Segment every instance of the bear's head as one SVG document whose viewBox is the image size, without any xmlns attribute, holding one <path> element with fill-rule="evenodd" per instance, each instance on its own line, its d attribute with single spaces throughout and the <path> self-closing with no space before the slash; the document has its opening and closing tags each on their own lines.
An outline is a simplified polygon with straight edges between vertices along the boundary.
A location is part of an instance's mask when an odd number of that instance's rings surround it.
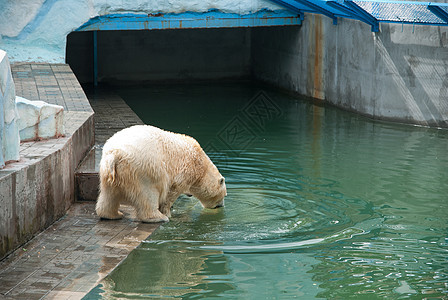
<svg viewBox="0 0 448 300">
<path fill-rule="evenodd" d="M 227 194 L 225 180 L 218 170 L 214 164 L 210 160 L 210 164 L 204 173 L 202 177 L 195 185 L 191 187 L 191 192 L 195 197 L 199 199 L 202 205 L 206 208 L 216 208 L 224 206 L 224 198 Z"/>
</svg>

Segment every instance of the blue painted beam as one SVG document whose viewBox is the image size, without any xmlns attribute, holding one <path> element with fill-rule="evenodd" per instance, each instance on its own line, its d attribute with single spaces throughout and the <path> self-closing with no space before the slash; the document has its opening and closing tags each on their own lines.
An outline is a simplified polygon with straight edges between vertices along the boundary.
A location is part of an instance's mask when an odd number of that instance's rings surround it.
<svg viewBox="0 0 448 300">
<path fill-rule="evenodd" d="M 344 4 L 350 9 L 355 12 L 359 19 L 360 20 L 372 26 L 372 32 L 378 32 L 379 30 L 379 24 L 378 20 L 369 13 L 360 7 L 355 3 L 351 0 L 344 0 Z"/>
<path fill-rule="evenodd" d="M 364 2 L 383 3 L 397 4 L 416 5 L 420 5 L 427 6 L 432 4 L 438 6 L 443 6 L 447 7 L 448 5 L 448 3 L 427 2 L 414 1 L 390 0 L 389 0 L 357 0 L 355 1 Z"/>
<path fill-rule="evenodd" d="M 152 14 L 148 15 L 138 14 L 114 14 L 95 17 L 74 31 L 91 31 L 114 30 L 141 30 L 164 29 L 199 28 L 221 28 L 244 27 L 276 26 L 295 25 L 301 25 L 301 20 L 299 15 L 285 10 L 279 11 L 260 11 L 255 13 L 244 15 L 225 13 L 217 11 L 212 11 L 201 13 L 188 12 L 179 14 Z"/>
<path fill-rule="evenodd" d="M 448 15 L 447 11 L 443 10 L 439 5 L 437 5 L 430 3 L 429 5 L 428 3 L 427 9 L 429 10 L 439 18 L 443 20 L 444 22 L 448 23 Z"/>
<path fill-rule="evenodd" d="M 306 6 L 310 8 L 314 11 L 318 13 L 322 14 L 332 19 L 333 19 L 333 24 L 336 25 L 337 25 L 337 17 L 331 12 L 327 10 L 321 6 L 313 3 L 313 2 L 306 0 L 294 0 L 294 1 Z"/>
<path fill-rule="evenodd" d="M 293 12 L 297 13 L 302 21 L 304 20 L 304 15 L 303 8 L 297 6 L 295 2 L 291 0 L 270 0 L 273 2 L 288 9 Z"/>
<path fill-rule="evenodd" d="M 342 4 L 334 0 L 327 0 L 326 3 L 328 5 L 339 11 L 342 15 L 345 15 L 349 17 L 356 18 L 358 17 L 355 12 Z"/>
</svg>

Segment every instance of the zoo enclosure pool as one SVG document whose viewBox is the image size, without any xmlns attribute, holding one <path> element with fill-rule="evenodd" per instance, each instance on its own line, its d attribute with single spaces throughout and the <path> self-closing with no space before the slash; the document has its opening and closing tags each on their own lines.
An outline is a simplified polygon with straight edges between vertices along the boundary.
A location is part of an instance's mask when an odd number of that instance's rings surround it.
<svg viewBox="0 0 448 300">
<path fill-rule="evenodd" d="M 87 295 L 85 299 L 108 298 L 232 298 L 245 299 L 302 297 L 311 298 L 343 299 L 352 297 L 423 298 L 441 299 L 448 297 L 448 252 L 447 209 L 448 131 L 378 122 L 329 107 L 318 106 L 255 84 L 230 83 L 120 88 L 115 90 L 140 117 L 144 122 L 172 131 L 185 133 L 196 137 L 226 178 L 228 189 L 225 209 L 204 210 L 195 199 L 182 197 L 175 202 L 172 220 L 163 225 L 98 286 Z"/>
</svg>

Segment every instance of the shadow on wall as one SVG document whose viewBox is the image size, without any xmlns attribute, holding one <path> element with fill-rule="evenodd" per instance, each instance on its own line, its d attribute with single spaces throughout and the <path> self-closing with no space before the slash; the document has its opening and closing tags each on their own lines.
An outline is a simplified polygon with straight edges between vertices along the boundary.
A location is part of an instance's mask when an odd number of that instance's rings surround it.
<svg viewBox="0 0 448 300">
<path fill-rule="evenodd" d="M 178 81 L 220 79 L 232 78 L 245 79 L 250 76 L 250 28 L 217 28 L 211 29 L 138 30 L 132 31 L 98 31 L 98 65 L 99 81 L 105 82 L 118 81 Z M 72 69 L 81 83 L 93 82 L 93 32 L 72 32 L 67 37 L 66 61 Z"/>
<path fill-rule="evenodd" d="M 427 126 L 448 127 L 448 70 L 447 41 L 448 28 L 433 26 L 417 26 L 413 29 L 412 25 L 403 25 L 391 24 L 381 24 L 380 33 L 372 33 L 369 26 L 359 21 L 344 19 L 339 22 L 337 26 L 333 25 L 330 19 L 309 14 L 300 28 L 258 28 L 252 31 L 252 67 L 255 78 L 301 95 L 323 99 L 328 103 L 373 118 Z"/>
<path fill-rule="evenodd" d="M 446 54 L 448 43 L 446 36 L 446 31 L 442 33 L 440 27 L 435 30 L 427 27 L 419 27 L 418 32 L 410 35 L 405 35 L 394 26 L 382 26 L 382 30 L 375 40 L 375 47 L 384 63 L 385 71 L 385 76 L 392 80 L 409 112 L 411 120 L 417 120 L 420 124 L 441 127 L 448 127 L 448 58 Z M 421 39 L 420 36 L 427 36 L 427 39 Z"/>
</svg>

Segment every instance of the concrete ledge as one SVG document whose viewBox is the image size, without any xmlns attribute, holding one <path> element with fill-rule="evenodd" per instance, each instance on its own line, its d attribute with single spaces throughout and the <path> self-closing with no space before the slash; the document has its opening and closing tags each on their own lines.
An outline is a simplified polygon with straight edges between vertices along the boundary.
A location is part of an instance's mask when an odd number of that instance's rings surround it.
<svg viewBox="0 0 448 300">
<path fill-rule="evenodd" d="M 75 169 L 81 160 L 93 144 L 94 134 L 93 113 L 79 112 L 69 112 L 66 127 L 72 127 L 72 131 L 67 131 L 67 137 L 43 141 L 22 143 L 20 147 L 20 162 L 9 164 L 0 172 L 0 202 L 2 206 L 0 213 L 0 236 L 1 240 L 0 258 L 4 257 L 16 248 L 29 240 L 37 233 L 45 229 L 65 214 L 75 199 L 74 188 L 74 175 Z"/>
<path fill-rule="evenodd" d="M 38 91 L 35 97 L 28 97 L 32 100 L 41 100 L 55 104 L 55 102 L 63 104 L 65 111 L 65 124 L 66 136 L 62 138 L 20 143 L 20 161 L 9 164 L 0 171 L 0 246 L 0 260 L 66 214 L 75 199 L 74 186 L 74 173 L 77 166 L 94 144 L 94 127 L 93 112 L 81 87 L 67 65 L 28 64 L 13 66 L 13 75 L 16 82 L 16 93 L 22 97 L 34 89 Z"/>
</svg>

